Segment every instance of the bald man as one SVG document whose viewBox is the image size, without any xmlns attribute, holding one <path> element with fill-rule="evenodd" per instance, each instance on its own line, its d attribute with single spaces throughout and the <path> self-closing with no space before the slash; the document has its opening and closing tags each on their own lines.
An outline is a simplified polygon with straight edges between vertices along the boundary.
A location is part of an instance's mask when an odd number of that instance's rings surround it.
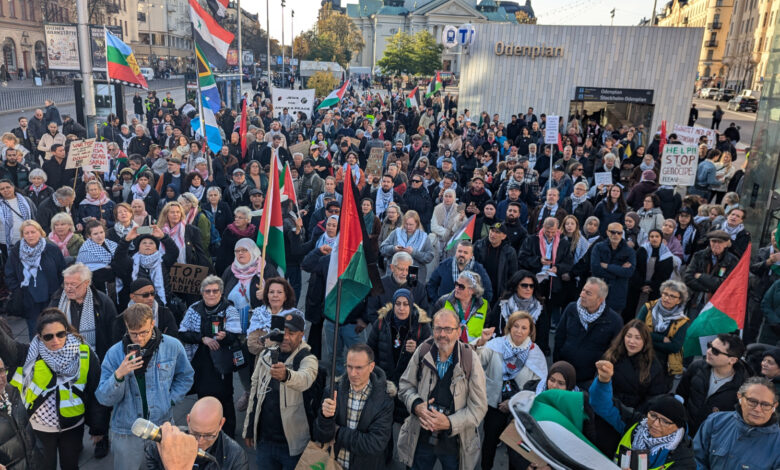
<svg viewBox="0 0 780 470">
<path fill-rule="evenodd" d="M 197 439 L 198 448 L 203 450 L 215 458 L 220 463 L 219 467 L 212 461 L 202 458 L 197 458 L 195 462 L 199 470 L 248 470 L 249 468 L 246 454 L 239 444 L 224 433 L 222 429 L 225 422 L 222 405 L 216 398 L 208 396 L 202 398 L 195 403 L 187 417 L 187 427 L 181 429 Z M 165 468 L 160 458 L 159 445 L 152 442 L 146 442 L 143 469 L 148 470 Z"/>
<path fill-rule="evenodd" d="M 621 223 L 614 222 L 607 225 L 607 240 L 595 244 L 592 249 L 591 260 L 591 271 L 593 276 L 603 279 L 609 286 L 609 294 L 606 301 L 607 305 L 618 313 L 623 312 L 625 307 L 629 280 L 634 273 L 636 262 L 636 252 L 630 248 L 624 239 L 624 229 Z M 635 312 L 624 312 L 624 320 L 627 321 L 635 316 Z"/>
</svg>

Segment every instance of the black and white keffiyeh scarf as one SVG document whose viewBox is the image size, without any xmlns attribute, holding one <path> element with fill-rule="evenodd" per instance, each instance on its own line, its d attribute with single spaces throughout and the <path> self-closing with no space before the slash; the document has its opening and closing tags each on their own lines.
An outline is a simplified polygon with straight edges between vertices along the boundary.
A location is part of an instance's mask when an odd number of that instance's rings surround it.
<svg viewBox="0 0 780 470">
<path fill-rule="evenodd" d="M 570 197 L 570 198 L 572 205 L 572 211 L 575 211 L 579 205 L 583 204 L 588 199 L 587 194 L 583 194 L 582 196 L 577 196 L 573 194 Z"/>
<path fill-rule="evenodd" d="M 673 451 L 681 441 L 685 432 L 685 428 L 680 428 L 675 432 L 665 436 L 655 438 L 650 435 L 646 417 L 637 425 L 632 438 L 632 449 L 643 450 L 647 450 L 652 455 L 664 450 Z"/>
<path fill-rule="evenodd" d="M 31 219 L 31 210 L 27 200 L 23 197 L 15 197 L 18 207 L 18 211 L 12 208 L 8 201 L 4 200 L 0 201 L 0 219 L 2 219 L 4 229 L 6 246 L 11 247 L 12 245 L 12 236 L 14 221 L 14 216 L 19 217 L 22 221 Z"/>
<path fill-rule="evenodd" d="M 87 288 L 82 308 L 78 326 L 78 331 L 84 339 L 87 344 L 94 348 L 96 347 L 96 329 L 94 309 L 94 302 L 92 289 Z M 73 324 L 73 319 L 71 313 L 71 301 L 63 290 L 59 301 L 58 308 L 63 312 L 70 323 Z"/>
<path fill-rule="evenodd" d="M 380 187 L 377 191 L 375 200 L 376 214 L 381 217 L 384 213 L 391 202 L 393 202 L 393 196 L 394 190 L 392 189 L 386 192 Z"/>
<path fill-rule="evenodd" d="M 513 380 L 524 367 L 529 356 L 532 344 L 533 344 L 529 337 L 519 346 L 515 346 L 512 341 L 509 335 L 501 337 L 498 341 L 492 341 L 488 342 L 487 347 L 502 355 L 503 363 L 503 381 Z"/>
<path fill-rule="evenodd" d="M 117 243 L 107 239 L 100 246 L 91 239 L 87 239 L 80 248 L 77 258 L 77 262 L 83 263 L 93 271 L 107 267 L 111 262 L 117 246 Z"/>
<path fill-rule="evenodd" d="M 21 287 L 30 286 L 30 280 L 34 281 L 32 287 L 35 287 L 38 269 L 40 265 L 41 256 L 46 246 L 46 240 L 41 238 L 37 244 L 31 248 L 23 238 L 20 242 L 20 260 L 23 266 L 23 275 L 24 277 L 20 285 Z"/>
<path fill-rule="evenodd" d="M 148 271 L 149 277 L 155 288 L 155 292 L 162 302 L 166 304 L 166 297 L 163 271 L 162 266 L 162 252 L 158 250 L 154 253 L 149 255 L 144 255 L 139 252 L 133 255 L 133 265 L 131 277 L 134 280 L 138 278 L 140 269 L 142 268 Z"/>
<path fill-rule="evenodd" d="M 116 233 L 120 239 L 124 239 L 129 232 L 135 227 L 139 226 L 131 219 L 130 225 L 126 227 L 119 222 L 114 225 L 114 229 Z"/>
<path fill-rule="evenodd" d="M 236 203 L 240 202 L 249 188 L 249 184 L 245 181 L 241 184 L 236 186 L 235 182 L 231 182 L 228 188 L 228 192 L 233 202 Z"/>
<path fill-rule="evenodd" d="M 601 303 L 596 312 L 592 313 L 588 312 L 581 304 L 581 300 L 578 298 L 576 305 L 580 321 L 586 332 L 590 324 L 597 320 L 602 314 L 606 307 L 606 303 L 604 302 Z"/>
<path fill-rule="evenodd" d="M 64 385 L 69 384 L 77 380 L 80 368 L 80 354 L 79 350 L 80 342 L 75 336 L 68 334 L 65 345 L 57 351 L 52 351 L 46 348 L 41 339 L 37 336 L 32 339 L 23 368 L 23 396 L 32 384 L 35 363 L 39 358 L 43 360 L 56 377 L 56 385 Z M 35 412 L 31 418 L 47 426 L 55 428 L 59 428 L 59 419 L 56 401 L 56 393 L 51 393 Z"/>
<path fill-rule="evenodd" d="M 457 261 L 454 256 L 452 259 L 452 276 L 453 282 L 457 282 L 458 278 L 462 272 L 467 271 L 473 271 L 473 267 L 475 262 L 474 257 L 466 264 L 461 271 L 458 267 Z"/>
<path fill-rule="evenodd" d="M 505 322 L 506 322 L 513 313 L 520 311 L 526 311 L 532 316 L 535 322 L 537 321 L 542 311 L 542 305 L 536 298 L 532 296 L 528 299 L 523 299 L 514 294 L 509 299 L 501 300 L 500 302 L 501 314 Z"/>
<path fill-rule="evenodd" d="M 666 332 L 671 322 L 678 320 L 682 318 L 686 317 L 684 307 L 681 303 L 671 310 L 664 308 L 661 301 L 658 300 L 652 310 L 651 313 L 653 321 L 653 328 L 655 332 L 661 333 Z"/>
</svg>

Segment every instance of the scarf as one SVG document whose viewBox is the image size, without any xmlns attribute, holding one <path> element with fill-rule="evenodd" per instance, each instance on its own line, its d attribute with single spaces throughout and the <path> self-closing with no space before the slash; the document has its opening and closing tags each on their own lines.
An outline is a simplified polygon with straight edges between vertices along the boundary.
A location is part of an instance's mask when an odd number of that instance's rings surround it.
<svg viewBox="0 0 780 470">
<path fill-rule="evenodd" d="M 100 197 L 96 198 L 92 198 L 88 193 L 86 196 L 81 202 L 80 205 L 86 205 L 101 206 L 107 204 L 109 200 L 105 192 L 106 191 L 102 191 Z M 150 185 L 146 187 L 150 189 Z"/>
<path fill-rule="evenodd" d="M 14 216 L 19 217 L 22 221 L 31 219 L 31 210 L 26 198 L 17 196 L 15 197 L 18 207 L 18 212 L 12 208 L 8 201 L 4 200 L 0 203 L 0 218 L 2 219 L 7 248 L 12 246 L 12 236 L 14 221 Z M 51 198 L 56 202 L 56 197 Z"/>
<path fill-rule="evenodd" d="M 231 271 L 238 280 L 240 285 L 245 291 L 248 289 L 249 283 L 255 276 L 258 276 L 262 283 L 262 276 L 264 269 L 264 263 L 262 258 L 258 257 L 251 260 L 246 264 L 242 264 L 235 260 L 231 265 Z"/>
<path fill-rule="evenodd" d="M 238 333 L 242 332 L 240 321 L 240 317 L 236 309 L 229 303 L 227 299 L 223 296 L 219 303 L 212 307 L 207 307 L 202 300 L 195 303 L 188 308 L 180 324 L 179 332 L 196 332 L 202 336 L 206 336 L 202 327 L 202 318 L 208 319 L 213 316 L 219 316 L 224 322 L 224 327 L 227 332 Z M 200 343 L 196 344 L 185 344 L 184 347 L 191 362 L 200 345 Z"/>
<path fill-rule="evenodd" d="M 93 294 L 92 289 L 88 287 L 86 293 L 83 304 L 79 321 L 78 330 L 88 345 L 94 349 L 96 344 L 96 331 Z M 73 324 L 73 319 L 70 311 L 71 305 L 71 301 L 63 290 L 59 300 L 58 308 L 64 313 L 70 324 Z"/>
<path fill-rule="evenodd" d="M 28 189 L 32 191 L 37 195 L 39 195 L 41 191 L 47 188 L 48 186 L 44 183 L 43 182 L 40 186 L 32 185 Z"/>
<path fill-rule="evenodd" d="M 30 286 L 30 281 L 32 280 L 34 284 L 30 287 L 35 287 L 38 269 L 40 265 L 41 256 L 46 246 L 46 241 L 43 239 L 38 242 L 34 247 L 30 247 L 23 238 L 20 242 L 20 257 L 23 267 L 23 272 L 24 278 L 20 285 L 22 287 Z"/>
<path fill-rule="evenodd" d="M 118 221 L 114 226 L 115 233 L 117 234 L 120 239 L 124 239 L 128 233 L 132 230 L 132 228 L 138 226 L 132 218 L 130 224 L 127 228 Z"/>
<path fill-rule="evenodd" d="M 588 328 L 590 324 L 598 319 L 606 308 L 606 303 L 602 302 L 595 313 L 589 313 L 581 304 L 581 299 L 577 299 L 576 306 L 581 324 L 587 333 Z"/>
<path fill-rule="evenodd" d="M 452 275 L 453 283 L 457 282 L 457 280 L 460 274 L 465 271 L 473 271 L 473 268 L 475 261 L 473 257 L 465 266 L 462 270 L 459 270 L 456 258 L 452 256 Z"/>
<path fill-rule="evenodd" d="M 641 162 L 639 166 L 642 172 L 650 170 L 654 171 L 655 170 L 654 165 L 654 163 L 647 164 L 643 161 Z"/>
<path fill-rule="evenodd" d="M 572 212 L 576 211 L 577 207 L 578 207 L 588 200 L 587 193 L 582 196 L 577 196 L 573 194 L 570 197 L 570 198 L 572 205 Z"/>
<path fill-rule="evenodd" d="M 327 232 L 323 232 L 321 236 L 318 239 L 315 245 L 316 250 L 324 245 L 328 245 L 332 248 L 336 248 L 337 244 L 338 246 L 339 237 L 338 233 L 335 237 L 330 237 Z"/>
<path fill-rule="evenodd" d="M 632 437 L 632 449 L 649 451 L 651 457 L 662 451 L 673 451 L 681 441 L 685 432 L 685 428 L 678 428 L 677 431 L 666 436 L 655 438 L 650 435 L 646 417 L 636 427 Z M 657 467 L 664 464 L 661 461 L 657 466 L 657 462 L 649 461 L 647 467 Z"/>
<path fill-rule="evenodd" d="M 205 181 L 207 180 L 209 175 L 208 170 L 208 165 L 206 169 L 201 170 L 197 168 L 197 165 L 196 168 L 193 170 L 196 172 L 202 177 L 203 181 Z"/>
<path fill-rule="evenodd" d="M 553 205 L 555 206 L 550 206 L 545 202 L 544 207 L 543 205 L 539 212 L 538 221 L 542 221 L 545 216 L 544 214 L 545 210 L 545 209 L 549 210 L 549 214 L 546 217 L 554 217 L 557 212 L 559 205 L 557 204 Z"/>
<path fill-rule="evenodd" d="M 86 265 L 93 271 L 107 267 L 111 262 L 117 246 L 117 243 L 105 238 L 103 245 L 99 245 L 90 239 L 87 239 L 81 247 L 77 257 L 77 261 Z"/>
<path fill-rule="evenodd" d="M 502 354 L 503 364 L 503 375 L 502 377 L 504 381 L 513 380 L 524 367 L 529 356 L 530 351 L 533 347 L 533 343 L 530 338 L 526 338 L 521 345 L 515 346 L 509 335 L 501 337 L 498 341 L 488 342 L 488 347 L 496 352 Z"/>
<path fill-rule="evenodd" d="M 543 257 L 551 260 L 553 265 L 555 264 L 557 251 L 559 245 L 560 239 L 560 232 L 558 232 L 553 239 L 549 246 L 546 239 L 542 233 L 538 234 L 539 241 L 539 245 L 540 253 Z M 551 266 L 543 266 L 543 271 L 549 270 Z M 548 250 L 550 255 L 548 258 Z"/>
<path fill-rule="evenodd" d="M 56 351 L 52 351 L 46 348 L 40 337 L 36 335 L 30 343 L 23 369 L 24 382 L 23 380 L 24 389 L 27 390 L 32 381 L 32 374 L 35 363 L 39 358 L 42 359 L 55 375 L 58 385 L 70 383 L 78 378 L 79 370 L 79 350 L 80 342 L 78 338 L 72 334 L 68 334 L 65 345 L 60 349 Z"/>
<path fill-rule="evenodd" d="M 231 232 L 240 238 L 246 238 L 250 237 L 254 234 L 256 230 L 256 225 L 249 223 L 243 230 L 238 228 L 234 223 L 230 223 L 227 227 Z"/>
<path fill-rule="evenodd" d="M 163 227 L 163 232 L 171 237 L 177 245 L 179 249 L 179 254 L 177 260 L 177 262 L 186 264 L 185 224 L 185 223 L 181 221 L 172 228 L 166 223 Z M 159 250 L 165 253 L 165 249 L 164 245 L 161 245 Z"/>
<path fill-rule="evenodd" d="M 143 363 L 142 367 L 134 371 L 134 375 L 137 377 L 144 376 L 154 354 L 158 348 L 163 338 L 161 332 L 156 325 L 152 330 L 151 337 L 144 347 L 139 352 Z M 134 341 L 131 341 L 129 335 L 125 334 L 122 339 L 123 349 L 126 350 L 127 345 L 131 344 Z"/>
<path fill-rule="evenodd" d="M 346 174 L 349 169 L 348 167 L 351 167 L 352 173 L 354 180 L 355 184 L 359 181 L 360 177 L 360 169 L 358 165 L 358 164 L 351 165 L 351 166 L 347 163 L 346 162 L 343 166 L 343 173 Z"/>
<path fill-rule="evenodd" d="M 259 330 L 267 332 L 271 330 L 271 317 L 274 315 L 266 304 L 259 306 L 253 310 L 249 326 L 247 330 L 247 335 L 254 331 Z M 294 314 L 303 317 L 303 313 L 295 307 L 287 310 L 283 309 L 275 315 L 284 317 L 288 314 Z"/>
<path fill-rule="evenodd" d="M 744 225 L 743 224 L 739 224 L 738 226 L 731 228 L 727 223 L 723 223 L 721 229 L 722 230 L 729 234 L 731 238 L 731 240 L 735 240 L 736 236 L 744 229 Z"/>
<path fill-rule="evenodd" d="M 68 242 L 70 241 L 74 234 L 73 232 L 69 232 L 67 236 L 62 240 L 60 240 L 56 233 L 52 231 L 48 236 L 48 240 L 54 243 L 60 250 L 65 257 L 70 256 L 69 251 L 67 247 Z"/>
<path fill-rule="evenodd" d="M 427 234 L 419 228 L 410 236 L 403 227 L 395 228 L 396 236 L 396 241 L 399 246 L 404 247 L 411 247 L 415 251 L 421 251 L 427 239 Z"/>
<path fill-rule="evenodd" d="M 542 312 L 542 305 L 533 295 L 528 299 L 522 299 L 515 293 L 508 299 L 500 301 L 501 315 L 506 323 L 513 313 L 520 311 L 526 311 L 532 316 L 535 323 Z"/>
<path fill-rule="evenodd" d="M 131 186 L 131 190 L 133 198 L 133 200 L 138 199 L 145 199 L 149 194 L 151 190 L 151 185 L 147 184 L 146 189 L 141 189 L 138 183 L 136 183 Z"/>
<path fill-rule="evenodd" d="M 655 332 L 660 333 L 666 332 L 671 322 L 681 319 L 686 317 L 683 304 L 677 305 L 674 309 L 670 310 L 664 308 L 660 300 L 658 300 L 652 310 L 651 313 L 653 321 L 653 328 Z"/>
<path fill-rule="evenodd" d="M 148 271 L 149 278 L 153 283 L 157 295 L 164 305 L 166 302 L 166 298 L 164 278 L 162 263 L 162 258 L 163 254 L 159 249 L 151 255 L 144 255 L 139 252 L 133 255 L 133 266 L 131 275 L 131 279 L 136 280 L 139 276 L 139 271 L 142 268 Z"/>
<path fill-rule="evenodd" d="M 646 250 L 648 263 L 653 256 L 654 252 L 658 262 L 660 262 L 672 257 L 673 255 L 668 247 L 665 243 L 661 243 L 660 247 L 657 249 L 653 248 L 647 240 L 641 246 Z"/>
<path fill-rule="evenodd" d="M 190 185 L 188 191 L 194 195 L 198 200 L 201 200 L 204 194 L 205 190 L 205 186 L 203 185 L 197 187 Z"/>
<path fill-rule="evenodd" d="M 249 187 L 246 178 L 241 185 L 237 185 L 232 181 L 228 188 L 228 193 L 230 197 L 234 204 L 238 204 L 243 198 Z"/>
<path fill-rule="evenodd" d="M 390 203 L 393 202 L 393 189 L 386 192 L 380 187 L 377 191 L 375 201 L 376 212 L 379 216 L 383 215 Z"/>
<path fill-rule="evenodd" d="M 373 230 L 374 221 L 375 217 L 373 210 L 368 213 L 369 214 L 364 214 L 363 217 L 364 222 L 366 230 L 366 231 L 369 235 Z"/>
</svg>

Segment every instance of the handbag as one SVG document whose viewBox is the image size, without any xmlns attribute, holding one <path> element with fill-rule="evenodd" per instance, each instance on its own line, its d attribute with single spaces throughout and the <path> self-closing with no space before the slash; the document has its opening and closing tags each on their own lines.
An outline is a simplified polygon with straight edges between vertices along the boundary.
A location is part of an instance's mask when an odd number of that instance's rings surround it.
<svg viewBox="0 0 780 470">
<path fill-rule="evenodd" d="M 334 442 L 332 441 L 326 444 L 321 444 L 314 441 L 310 440 L 307 446 L 301 456 L 294 470 L 309 470 L 313 469 L 324 470 L 342 470 L 342 466 L 338 463 L 334 454 Z"/>
</svg>

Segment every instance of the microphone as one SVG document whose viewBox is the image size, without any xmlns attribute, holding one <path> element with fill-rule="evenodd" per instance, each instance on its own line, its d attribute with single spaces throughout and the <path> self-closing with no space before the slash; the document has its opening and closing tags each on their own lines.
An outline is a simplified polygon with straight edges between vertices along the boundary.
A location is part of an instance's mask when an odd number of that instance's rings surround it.
<svg viewBox="0 0 780 470">
<path fill-rule="evenodd" d="M 149 440 L 160 443 L 162 438 L 162 433 L 161 428 L 150 421 L 142 418 L 137 418 L 131 428 L 132 434 L 144 440 Z M 198 447 L 197 457 L 216 462 L 216 458 L 211 455 Z"/>
</svg>

